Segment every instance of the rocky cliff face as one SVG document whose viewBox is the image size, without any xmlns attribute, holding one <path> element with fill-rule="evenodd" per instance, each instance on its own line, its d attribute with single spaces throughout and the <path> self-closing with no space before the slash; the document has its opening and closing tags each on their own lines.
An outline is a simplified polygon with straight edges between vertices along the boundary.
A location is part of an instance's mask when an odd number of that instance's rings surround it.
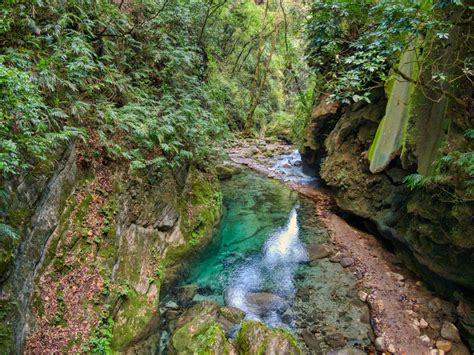
<svg viewBox="0 0 474 355">
<path fill-rule="evenodd" d="M 192 167 L 175 172 L 155 172 L 147 176 L 133 177 L 112 163 L 96 158 L 91 160 L 77 153 L 78 149 L 73 146 L 66 151 L 58 164 L 39 177 L 29 176 L 9 186 L 13 198 L 9 213 L 17 217 L 15 227 L 21 231 L 21 240 L 16 244 L 9 242 L 9 254 L 2 258 L 1 311 L 0 345 L 9 352 L 20 352 L 23 348 L 30 352 L 105 351 L 109 349 L 125 352 L 155 348 L 159 335 L 157 329 L 159 322 L 157 310 L 160 287 L 169 270 L 191 249 L 205 242 L 219 218 L 222 200 L 217 178 Z"/>
<path fill-rule="evenodd" d="M 387 91 L 373 92 L 371 104 L 361 102 L 342 107 L 334 103 L 328 103 L 323 97 L 315 108 L 306 129 L 304 142 L 301 151 L 304 161 L 319 173 L 323 181 L 332 189 L 337 203 L 342 209 L 362 218 L 370 228 L 392 241 L 401 259 L 441 293 L 457 303 L 461 327 L 472 348 L 474 344 L 474 305 L 472 297 L 474 289 L 474 250 L 473 223 L 474 207 L 472 202 L 455 198 L 445 198 L 444 193 L 422 190 L 411 191 L 402 181 L 407 176 L 416 172 L 426 176 L 434 174 L 442 146 L 467 151 L 472 150 L 472 142 L 464 136 L 464 131 L 472 127 L 469 111 L 447 97 L 453 95 L 463 98 L 464 102 L 472 102 L 472 86 L 462 82 L 446 96 L 434 90 L 430 93 L 440 100 L 427 99 L 425 88 L 415 87 L 405 77 L 398 77 Z M 429 76 L 431 73 L 420 73 L 414 68 L 404 73 L 410 76 Z M 455 28 L 452 37 L 454 41 L 447 51 L 456 49 L 456 31 L 460 30 Z M 403 68 L 407 61 L 404 54 L 399 68 Z M 448 52 L 445 57 L 449 60 L 453 54 Z"/>
</svg>

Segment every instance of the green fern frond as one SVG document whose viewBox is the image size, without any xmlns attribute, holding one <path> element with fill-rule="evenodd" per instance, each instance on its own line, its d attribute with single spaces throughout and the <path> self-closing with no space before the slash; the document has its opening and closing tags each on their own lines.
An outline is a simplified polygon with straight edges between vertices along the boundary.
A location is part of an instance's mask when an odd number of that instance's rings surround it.
<svg viewBox="0 0 474 355">
<path fill-rule="evenodd" d="M 2 223 L 0 223 L 0 237 L 5 237 L 16 240 L 17 239 L 19 238 L 17 231 L 10 226 Z"/>
</svg>

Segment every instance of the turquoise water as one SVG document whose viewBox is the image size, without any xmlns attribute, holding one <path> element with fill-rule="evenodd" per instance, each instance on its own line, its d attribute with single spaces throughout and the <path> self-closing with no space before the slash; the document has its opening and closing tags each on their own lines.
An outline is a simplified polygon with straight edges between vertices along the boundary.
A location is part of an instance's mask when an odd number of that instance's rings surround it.
<svg viewBox="0 0 474 355">
<path fill-rule="evenodd" d="M 302 241 L 315 234 L 315 226 L 307 216 L 314 215 L 312 203 L 301 201 L 297 193 L 278 182 L 249 171 L 244 172 L 223 183 L 224 208 L 222 219 L 209 245 L 196 256 L 183 270 L 183 275 L 178 286 L 197 285 L 199 289 L 193 301 L 208 300 L 240 308 L 246 312 L 247 318 L 261 320 L 270 325 L 276 325 L 283 323 L 280 312 L 268 308 L 264 314 L 247 303 L 246 295 L 250 293 L 266 292 L 276 295 L 287 302 L 291 302 L 295 295 L 294 275 L 300 263 L 306 260 L 306 246 Z"/>
<path fill-rule="evenodd" d="M 305 262 L 307 245 L 316 244 L 330 244 L 328 232 L 320 223 L 313 202 L 303 198 L 280 182 L 259 175 L 246 169 L 244 172 L 223 183 L 224 208 L 221 221 L 208 245 L 183 266 L 176 284 L 162 300 L 164 305 L 170 300 L 185 308 L 189 305 L 189 300 L 183 301 L 178 294 L 180 287 L 191 285 L 198 289 L 191 302 L 210 301 L 244 310 L 247 319 L 259 320 L 270 326 L 283 326 L 291 330 L 306 353 L 312 353 L 305 345 L 300 333 L 307 328 L 317 335 L 320 349 L 329 350 L 328 345 L 324 341 L 324 335 L 338 332 L 346 338 L 349 345 L 362 348 L 371 342 L 366 336 L 370 325 L 360 322 L 361 317 L 369 311 L 366 306 L 358 300 L 356 285 L 357 281 L 353 274 L 338 263 L 333 263 L 325 258 L 313 266 Z M 277 297 L 269 303 L 261 303 L 262 296 Z M 168 335 L 164 331 L 163 340 Z"/>
</svg>

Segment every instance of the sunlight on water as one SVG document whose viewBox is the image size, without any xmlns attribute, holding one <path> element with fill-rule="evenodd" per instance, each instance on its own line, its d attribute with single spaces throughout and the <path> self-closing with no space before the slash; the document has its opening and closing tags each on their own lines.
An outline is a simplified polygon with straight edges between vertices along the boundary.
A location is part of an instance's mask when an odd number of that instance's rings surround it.
<svg viewBox="0 0 474 355">
<path fill-rule="evenodd" d="M 265 243 L 264 250 L 264 261 L 268 264 L 274 264 L 280 262 L 298 262 L 305 261 L 307 257 L 307 254 L 305 249 L 298 238 L 299 232 L 297 221 L 297 209 L 295 208 L 291 211 L 288 223 L 284 229 L 274 235 Z"/>
<path fill-rule="evenodd" d="M 233 276 L 233 281 L 226 291 L 226 304 L 241 309 L 246 313 L 248 319 L 259 320 L 270 326 L 276 326 L 292 322 L 283 321 L 282 316 L 288 309 L 294 297 L 295 290 L 293 277 L 298 263 L 306 261 L 308 257 L 304 244 L 299 240 L 299 229 L 297 219 L 297 206 L 291 210 L 287 224 L 282 228 L 274 232 L 272 236 L 266 241 L 260 254 L 256 255 L 237 269 Z"/>
</svg>

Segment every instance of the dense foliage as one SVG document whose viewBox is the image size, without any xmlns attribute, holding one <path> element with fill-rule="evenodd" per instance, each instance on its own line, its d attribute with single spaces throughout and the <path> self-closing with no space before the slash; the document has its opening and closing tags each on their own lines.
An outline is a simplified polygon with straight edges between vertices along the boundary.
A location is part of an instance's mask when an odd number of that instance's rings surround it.
<svg viewBox="0 0 474 355">
<path fill-rule="evenodd" d="M 1 123 L 0 172 L 4 175 L 19 172 L 47 158 L 52 148 L 78 134 L 97 133 L 110 156 L 122 156 L 130 161 L 133 169 L 152 165 L 173 167 L 196 156 L 201 158 L 207 154 L 212 140 L 222 133 L 222 126 L 211 113 L 212 100 L 203 81 L 203 60 L 192 31 L 194 26 L 190 6 L 181 1 L 147 1 L 137 5 L 122 1 L 117 3 L 86 1 L 76 2 L 46 1 L 16 2 L 10 1 L 2 5 L 0 77 L 2 95 L 1 110 Z"/>
<path fill-rule="evenodd" d="M 0 187 L 13 176 L 50 169 L 68 144 L 73 140 L 85 142 L 82 154 L 86 160 L 99 157 L 127 163 L 132 171 L 173 169 L 192 162 L 204 168 L 218 152 L 217 146 L 229 130 L 247 129 L 248 133 L 264 134 L 268 126 L 271 133 L 294 137 L 311 105 L 305 82 L 305 64 L 300 51 L 299 26 L 303 13 L 298 2 L 287 0 L 258 3 L 254 1 L 207 0 L 79 1 L 37 0 L 28 1 L 11 0 L 0 3 Z"/>
<path fill-rule="evenodd" d="M 411 46 L 420 46 L 421 40 L 429 34 L 433 34 L 442 42 L 449 38 L 449 31 L 457 19 L 451 18 L 443 12 L 434 10 L 449 6 L 459 12 L 469 15 L 470 7 L 461 1 L 448 1 L 438 2 L 432 6 L 430 1 L 383 0 L 379 1 L 366 0 L 362 1 L 333 0 L 325 1 L 317 0 L 312 2 L 307 28 L 308 43 L 307 48 L 308 61 L 318 78 L 317 89 L 333 99 L 348 103 L 352 101 L 369 100 L 370 90 L 383 84 L 388 78 L 390 69 L 398 63 L 401 52 Z M 447 77 L 442 68 L 437 67 L 429 81 L 422 83 L 426 86 L 440 85 L 440 79 Z M 467 60 L 462 63 L 457 63 L 467 75 L 472 75 L 472 60 Z M 428 65 L 419 57 L 420 65 Z"/>
<path fill-rule="evenodd" d="M 310 14 L 307 24 L 307 54 L 308 62 L 315 74 L 317 93 L 346 104 L 363 100 L 370 102 L 373 89 L 384 86 L 396 74 L 416 84 L 428 101 L 437 102 L 446 96 L 458 112 L 466 112 L 465 117 L 450 126 L 450 130 L 461 130 L 461 140 L 455 143 L 445 140 L 434 176 L 410 175 L 405 181 L 410 188 L 423 188 L 441 193 L 443 199 L 456 202 L 471 201 L 474 195 L 474 163 L 472 147 L 472 124 L 469 119 L 472 87 L 474 72 L 473 36 L 469 28 L 474 7 L 467 1 L 458 0 L 428 1 L 382 0 L 378 1 L 316 0 L 311 3 Z M 397 69 L 403 51 L 417 49 L 416 66 L 419 75 L 408 77 Z"/>
</svg>

